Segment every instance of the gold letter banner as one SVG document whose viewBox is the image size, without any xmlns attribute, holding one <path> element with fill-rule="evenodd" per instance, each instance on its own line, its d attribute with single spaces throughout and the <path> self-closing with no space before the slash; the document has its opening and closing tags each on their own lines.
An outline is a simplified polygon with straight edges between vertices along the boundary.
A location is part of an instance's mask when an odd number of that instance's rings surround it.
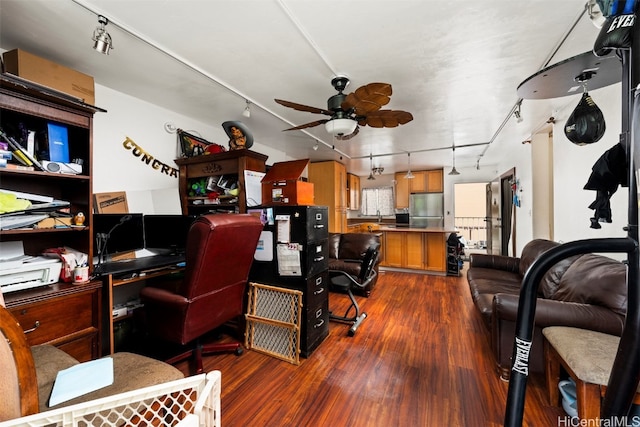
<svg viewBox="0 0 640 427">
<path fill-rule="evenodd" d="M 173 177 L 178 178 L 179 170 L 168 165 L 156 159 L 151 155 L 144 150 L 128 137 L 124 140 L 123 145 L 127 150 L 131 150 L 131 152 L 135 157 L 139 157 L 141 161 L 152 167 L 153 169 L 158 170 L 162 173 Z"/>
</svg>

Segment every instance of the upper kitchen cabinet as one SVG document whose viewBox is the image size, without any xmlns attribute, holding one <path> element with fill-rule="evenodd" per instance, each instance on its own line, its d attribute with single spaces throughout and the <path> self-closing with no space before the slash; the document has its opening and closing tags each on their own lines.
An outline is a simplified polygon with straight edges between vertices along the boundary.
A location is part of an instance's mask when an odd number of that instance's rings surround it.
<svg viewBox="0 0 640 427">
<path fill-rule="evenodd" d="M 361 194 L 360 177 L 354 174 L 348 173 L 347 176 L 347 192 L 348 196 L 347 201 L 349 210 L 360 210 L 360 198 Z"/>
<path fill-rule="evenodd" d="M 396 188 L 396 192 L 395 209 L 401 209 L 409 208 L 409 194 L 414 193 L 420 193 L 443 192 L 444 187 L 443 178 L 444 174 L 442 169 L 435 169 L 437 170 L 413 171 L 414 179 L 405 179 L 406 172 L 399 172 L 395 174 Z"/>
</svg>

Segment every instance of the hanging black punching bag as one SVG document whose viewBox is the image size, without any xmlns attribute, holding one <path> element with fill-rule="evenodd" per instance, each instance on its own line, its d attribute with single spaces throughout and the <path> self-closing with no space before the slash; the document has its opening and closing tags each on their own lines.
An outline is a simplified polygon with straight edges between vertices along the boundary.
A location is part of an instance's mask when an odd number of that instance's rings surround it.
<svg viewBox="0 0 640 427">
<path fill-rule="evenodd" d="M 585 90 L 579 103 L 573 111 L 565 124 L 564 131 L 567 138 L 575 144 L 582 145 L 594 143 L 600 140 L 605 133 L 606 127 L 604 116 L 600 109 Z"/>
</svg>

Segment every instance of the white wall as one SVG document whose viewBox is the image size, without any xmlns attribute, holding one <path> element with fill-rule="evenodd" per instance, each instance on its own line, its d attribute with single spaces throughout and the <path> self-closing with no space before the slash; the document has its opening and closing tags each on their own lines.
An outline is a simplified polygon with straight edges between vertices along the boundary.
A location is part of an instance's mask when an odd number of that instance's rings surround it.
<svg viewBox="0 0 640 427">
<path fill-rule="evenodd" d="M 618 143 L 621 129 L 621 85 L 617 84 L 589 93 L 603 112 L 607 126 L 605 134 L 601 140 L 591 145 L 578 146 L 570 142 L 564 135 L 563 126 L 575 106 L 570 106 L 557 114 L 562 120 L 557 121 L 554 127 L 554 173 L 555 215 L 554 219 L 555 239 L 559 241 L 568 241 L 587 238 L 620 237 L 627 235 L 622 228 L 627 224 L 628 188 L 621 188 L 611 197 L 612 224 L 601 223 L 602 229 L 591 229 L 589 218 L 593 216 L 593 210 L 587 208 L 595 200 L 596 192 L 583 189 L 591 173 L 591 168 L 604 152 Z"/>
<path fill-rule="evenodd" d="M 603 138 L 596 143 L 584 146 L 578 146 L 570 142 L 564 135 L 564 125 L 579 100 L 579 96 L 563 98 L 562 107 L 554 111 L 549 111 L 549 116 L 555 117 L 556 121 L 553 127 L 553 146 L 554 240 L 564 242 L 587 238 L 621 237 L 627 234 L 621 229 L 627 224 L 627 188 L 620 188 L 611 199 L 611 205 L 613 221 L 611 224 L 601 223 L 602 228 L 598 230 L 590 228 L 590 218 L 594 212 L 587 207 L 595 200 L 595 192 L 583 189 L 591 173 L 591 168 L 602 154 L 618 142 L 621 126 L 621 85 L 617 84 L 589 92 L 594 101 L 604 113 L 607 129 Z M 496 169 L 500 173 L 488 178 L 490 180 L 514 167 L 522 188 L 521 199 L 521 207 L 516 209 L 516 254 L 520 254 L 523 246 L 533 238 L 533 228 L 531 214 L 533 209 L 531 193 L 532 183 L 532 174 L 537 172 L 531 166 L 531 145 L 515 141 L 511 143 L 501 145 L 502 155 Z"/>
<path fill-rule="evenodd" d="M 165 132 L 164 124 L 169 122 L 178 127 L 228 148 L 228 137 L 221 126 L 202 123 L 168 110 L 100 85 L 96 85 L 96 105 L 108 111 L 105 113 L 97 112 L 94 117 L 93 150 L 93 193 L 117 191 L 126 191 L 130 212 L 152 213 L 154 205 L 164 211 L 155 213 L 172 213 L 179 211 L 178 188 L 178 178 L 153 168 L 139 157 L 134 156 L 132 150 L 124 147 L 123 143 L 127 137 L 156 159 L 172 168 L 177 167 L 174 161 L 178 153 L 177 134 Z M 281 161 L 289 160 L 285 153 L 254 143 L 251 150 L 268 155 L 267 163 L 271 164 Z M 156 200 L 159 198 L 169 198 L 172 200 Z"/>
</svg>

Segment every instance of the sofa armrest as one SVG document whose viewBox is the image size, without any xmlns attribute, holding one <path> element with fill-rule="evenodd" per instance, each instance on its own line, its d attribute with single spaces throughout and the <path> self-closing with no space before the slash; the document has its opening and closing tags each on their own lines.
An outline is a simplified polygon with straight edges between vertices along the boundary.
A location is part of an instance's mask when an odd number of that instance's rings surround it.
<svg viewBox="0 0 640 427">
<path fill-rule="evenodd" d="M 520 258 L 500 255 L 478 254 L 471 254 L 469 264 L 470 268 L 488 268 L 502 270 L 518 274 L 519 272 L 519 268 Z"/>
<path fill-rule="evenodd" d="M 607 308 L 590 304 L 560 301 L 538 298 L 536 303 L 535 320 L 536 327 L 543 328 L 549 326 L 570 326 L 619 336 L 622 332 L 624 317 Z M 499 294 L 494 295 L 492 322 L 510 321 L 515 322 L 517 318 L 519 295 Z"/>
</svg>

